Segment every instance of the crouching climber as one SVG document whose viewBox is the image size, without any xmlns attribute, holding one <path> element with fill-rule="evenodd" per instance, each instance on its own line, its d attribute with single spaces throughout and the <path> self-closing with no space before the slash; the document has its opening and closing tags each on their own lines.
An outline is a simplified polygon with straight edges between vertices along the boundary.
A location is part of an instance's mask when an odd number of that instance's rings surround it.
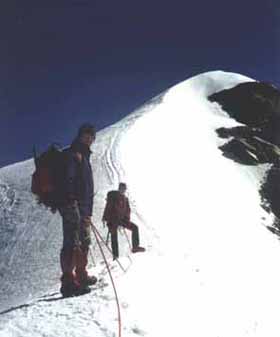
<svg viewBox="0 0 280 337">
<path fill-rule="evenodd" d="M 107 196 L 107 200 L 102 219 L 103 223 L 107 223 L 107 225 L 111 235 L 111 245 L 114 259 L 119 258 L 118 239 L 118 230 L 119 226 L 129 229 L 132 233 L 132 253 L 140 252 L 144 252 L 146 249 L 140 246 L 139 234 L 139 230 L 137 225 L 130 221 L 130 215 L 131 211 L 129 201 L 125 194 L 127 187 L 125 183 L 119 183 L 119 190 L 108 192 Z"/>
</svg>

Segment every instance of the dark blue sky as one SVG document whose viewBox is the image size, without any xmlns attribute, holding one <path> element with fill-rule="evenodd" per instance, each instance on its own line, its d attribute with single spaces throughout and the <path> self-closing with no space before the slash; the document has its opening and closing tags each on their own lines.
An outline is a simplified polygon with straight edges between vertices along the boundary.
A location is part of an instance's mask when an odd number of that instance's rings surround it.
<svg viewBox="0 0 280 337">
<path fill-rule="evenodd" d="M 42 150 L 54 141 L 67 145 L 71 141 L 79 125 L 85 121 L 91 121 L 100 129 L 117 121 L 154 96 L 171 86 L 196 74 L 217 69 L 241 73 L 259 80 L 269 81 L 280 87 L 279 49 L 280 27 L 280 1 L 200 0 L 193 1 L 139 0 L 68 0 L 36 1 L 8 0 L 0 3 L 0 113 L 1 117 L 0 136 L 1 147 L 0 166 L 32 157 L 32 145 L 36 144 Z"/>
</svg>

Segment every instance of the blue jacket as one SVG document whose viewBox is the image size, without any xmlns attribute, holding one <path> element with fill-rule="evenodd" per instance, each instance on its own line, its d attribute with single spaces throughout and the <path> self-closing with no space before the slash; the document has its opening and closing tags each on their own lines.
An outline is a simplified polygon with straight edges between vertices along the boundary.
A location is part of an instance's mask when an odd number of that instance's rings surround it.
<svg viewBox="0 0 280 337">
<path fill-rule="evenodd" d="M 72 144 L 70 148 L 67 152 L 66 167 L 66 187 L 65 185 L 66 198 L 68 201 L 73 200 L 77 200 L 81 216 L 91 216 L 93 209 L 94 185 L 92 168 L 90 163 L 90 159 L 91 151 L 88 146 L 81 143 L 76 139 Z"/>
</svg>

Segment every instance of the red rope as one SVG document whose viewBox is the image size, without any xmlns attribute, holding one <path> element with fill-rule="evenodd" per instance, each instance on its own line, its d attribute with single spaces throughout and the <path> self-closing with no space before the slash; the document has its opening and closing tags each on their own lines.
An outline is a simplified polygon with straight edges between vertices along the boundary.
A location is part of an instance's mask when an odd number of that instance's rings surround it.
<svg viewBox="0 0 280 337">
<path fill-rule="evenodd" d="M 132 247 L 129 239 L 125 228 L 123 228 L 123 231 L 127 240 L 130 250 L 132 250 Z"/>
<path fill-rule="evenodd" d="M 122 229 L 125 236 L 127 240 L 129 246 L 130 252 L 132 249 L 132 247 L 130 242 L 125 228 L 123 227 Z M 127 255 L 131 263 L 132 263 L 132 260 L 129 254 Z"/>
<path fill-rule="evenodd" d="M 119 302 L 118 296 L 114 282 L 109 266 L 109 265 L 105 256 L 104 252 L 102 248 L 99 240 L 98 237 L 100 235 L 97 230 L 93 224 L 91 224 L 92 228 L 94 234 L 98 245 L 102 255 L 105 263 L 108 270 L 109 275 L 111 280 L 115 295 L 117 305 L 118 313 L 119 333 L 119 335 L 117 336 L 121 337 L 121 314 Z"/>
<path fill-rule="evenodd" d="M 95 228 L 96 233 L 105 246 L 112 255 L 113 255 L 112 251 L 106 243 L 105 241 L 95 226 L 91 225 Z M 122 265 L 118 259 L 117 257 L 116 260 L 120 267 L 123 271 L 124 272 L 126 272 L 125 268 Z"/>
</svg>

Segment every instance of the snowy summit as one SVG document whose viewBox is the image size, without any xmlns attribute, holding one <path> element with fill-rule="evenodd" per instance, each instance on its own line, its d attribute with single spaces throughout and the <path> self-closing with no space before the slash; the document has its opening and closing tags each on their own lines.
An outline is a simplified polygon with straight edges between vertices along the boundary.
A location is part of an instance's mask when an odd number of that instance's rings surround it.
<svg viewBox="0 0 280 337">
<path fill-rule="evenodd" d="M 126 181 L 132 206 L 132 216 L 141 231 L 141 242 L 148 250 L 142 254 L 132 256 L 125 235 L 120 235 L 120 263 L 125 267 L 124 272 L 103 247 L 111 267 L 121 306 L 121 336 L 126 337 L 141 336 L 240 337 L 257 336 L 280 337 L 280 328 L 278 323 L 280 271 L 280 245 L 276 235 L 266 228 L 275 228 L 276 218 L 270 194 L 261 192 L 272 166 L 279 163 L 270 156 L 260 159 L 260 154 L 272 149 L 277 152 L 278 145 L 264 137 L 260 125 L 248 125 L 239 118 L 234 118 L 234 108 L 228 108 L 227 101 L 216 95 L 222 92 L 228 92 L 242 84 L 250 85 L 259 83 L 247 77 L 238 74 L 215 71 L 196 76 L 168 90 L 119 122 L 99 132 L 93 148 L 92 163 L 96 185 L 93 222 L 106 239 L 107 231 L 101 221 L 107 191 L 116 188 L 120 181 Z M 34 170 L 34 162 L 30 160 L 0 169 L 0 306 L 0 337 L 55 337 L 60 336 L 91 337 L 118 336 L 119 324 L 114 293 L 106 268 L 93 237 L 92 254 L 95 264 L 91 270 L 100 280 L 90 294 L 74 298 L 62 299 L 59 293 L 59 252 L 61 245 L 61 218 L 36 203 L 30 191 L 31 176 Z M 266 97 L 261 96 L 260 102 L 266 102 Z M 252 129 L 260 133 L 252 135 Z"/>
</svg>

